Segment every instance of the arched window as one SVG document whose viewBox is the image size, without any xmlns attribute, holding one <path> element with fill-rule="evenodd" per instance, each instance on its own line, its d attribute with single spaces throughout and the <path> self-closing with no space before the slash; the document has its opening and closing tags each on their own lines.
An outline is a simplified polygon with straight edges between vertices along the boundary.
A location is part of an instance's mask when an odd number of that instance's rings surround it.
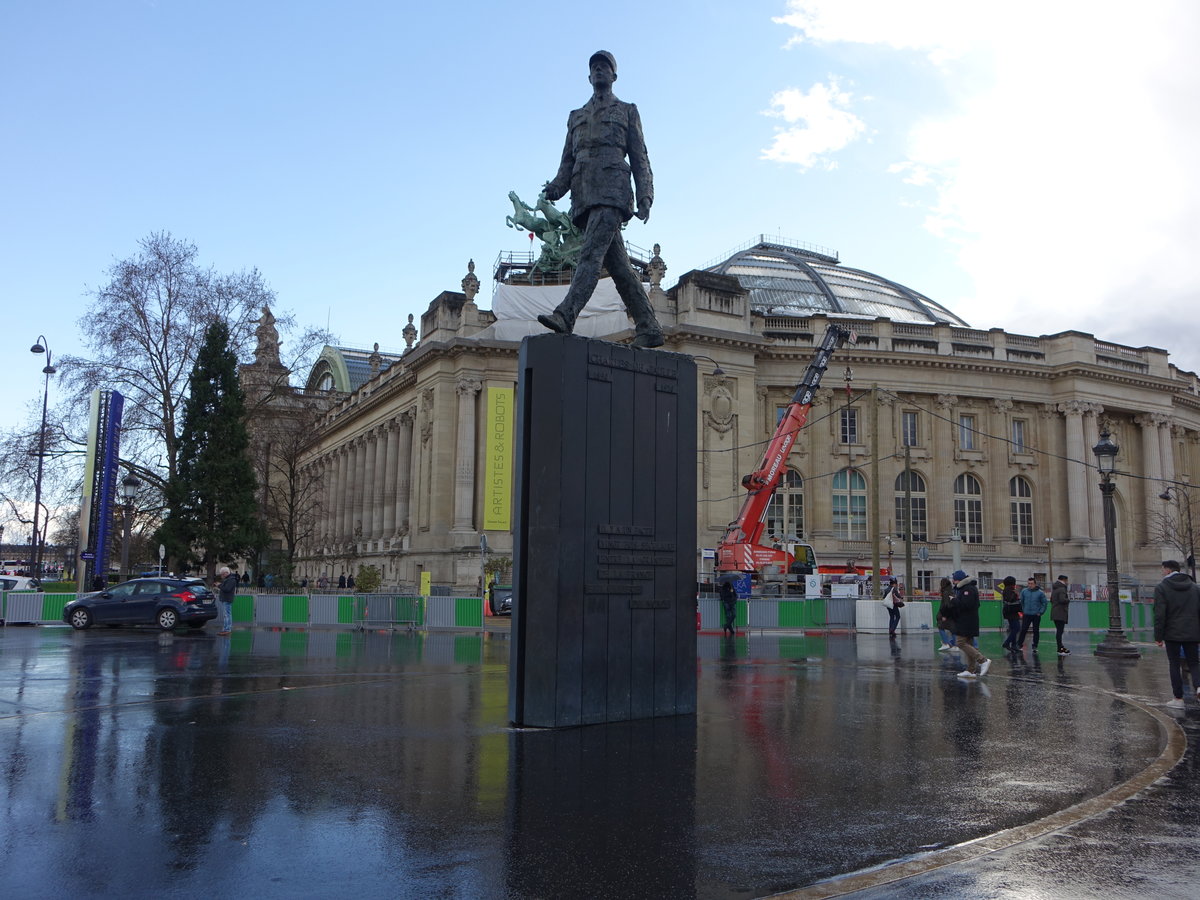
<svg viewBox="0 0 1200 900">
<path fill-rule="evenodd" d="M 846 540 L 867 540 L 867 507 L 866 480 L 858 470 L 847 468 L 836 473 L 833 478 L 832 489 L 832 523 L 835 536 Z"/>
<path fill-rule="evenodd" d="M 776 492 L 767 509 L 765 534 L 769 537 L 782 539 L 793 538 L 802 539 L 804 535 L 804 527 L 803 480 L 799 473 L 791 469 L 786 468 Z"/>
<path fill-rule="evenodd" d="M 954 518 L 963 542 L 970 544 L 978 544 L 983 542 L 982 522 L 982 492 L 979 480 L 969 473 L 962 473 L 954 482 Z"/>
<path fill-rule="evenodd" d="M 1028 480 L 1021 476 L 1015 476 L 1009 481 L 1010 495 L 1010 522 L 1011 536 L 1013 541 L 1023 545 L 1033 545 L 1033 518 L 1032 489 Z"/>
<path fill-rule="evenodd" d="M 927 529 L 927 516 L 926 485 L 923 478 L 918 473 L 901 471 L 895 482 L 895 528 L 903 536 L 908 518 L 906 503 L 906 481 L 908 489 L 908 495 L 911 500 L 911 541 L 924 541 L 928 540 Z"/>
<path fill-rule="evenodd" d="M 316 390 L 323 391 L 332 391 L 334 387 L 334 378 L 332 372 L 326 371 L 320 375 Z"/>
</svg>

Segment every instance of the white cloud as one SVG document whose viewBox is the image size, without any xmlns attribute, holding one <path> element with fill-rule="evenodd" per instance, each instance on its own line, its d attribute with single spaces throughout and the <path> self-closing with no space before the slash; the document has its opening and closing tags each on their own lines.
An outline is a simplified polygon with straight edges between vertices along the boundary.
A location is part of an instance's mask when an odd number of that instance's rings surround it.
<svg viewBox="0 0 1200 900">
<path fill-rule="evenodd" d="M 889 169 L 907 183 L 929 190 L 927 229 L 959 246 L 959 261 L 976 286 L 971 299 L 941 298 L 974 324 L 1039 334 L 1071 328 L 1092 331 L 1100 338 L 1166 347 L 1181 367 L 1200 368 L 1200 333 L 1188 313 L 1200 295 L 1200 268 L 1195 250 L 1200 233 L 1200 122 L 1193 112 L 1200 104 L 1200 66 L 1194 65 L 1194 44 L 1200 33 L 1200 4 L 1177 0 L 1145 0 L 1133 15 L 1128 5 L 1106 0 L 1036 3 L 1029 0 L 983 5 L 915 0 L 901 4 L 846 0 L 792 0 L 782 22 L 796 29 L 799 40 L 817 43 L 846 42 L 922 52 L 937 60 L 951 106 L 927 109 L 902 135 L 880 136 L 879 142 L 895 141 L 899 161 Z"/>
<path fill-rule="evenodd" d="M 866 131 L 865 124 L 846 108 L 851 104 L 852 95 L 840 89 L 835 78 L 826 84 L 817 83 L 807 92 L 793 88 L 778 92 L 771 99 L 772 109 L 763 113 L 787 121 L 790 127 L 777 129 L 773 144 L 763 152 L 762 158 L 797 165 L 807 170 L 819 164 L 831 169 L 836 165 L 827 155 L 845 147 Z"/>
</svg>

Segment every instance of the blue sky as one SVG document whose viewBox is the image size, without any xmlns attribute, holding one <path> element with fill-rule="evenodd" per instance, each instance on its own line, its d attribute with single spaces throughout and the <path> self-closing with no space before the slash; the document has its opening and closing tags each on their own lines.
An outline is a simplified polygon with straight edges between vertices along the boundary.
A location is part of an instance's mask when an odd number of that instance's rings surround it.
<svg viewBox="0 0 1200 900">
<path fill-rule="evenodd" d="M 0 227 L 0 290 L 7 324 L 1 426 L 14 425 L 41 396 L 40 364 L 27 349 L 44 332 L 56 355 L 80 352 L 75 324 L 111 262 L 134 254 L 139 239 L 162 229 L 198 245 L 201 262 L 222 272 L 257 267 L 278 295 L 277 306 L 355 346 L 403 347 L 400 329 L 442 290 L 456 290 L 473 257 L 489 303 L 491 266 L 500 251 L 527 248 L 527 237 L 504 226 L 510 189 L 530 200 L 556 169 L 568 112 L 588 98 L 586 58 L 602 47 L 618 58 L 617 95 L 639 104 L 657 185 L 649 224 L 631 223 L 627 237 L 644 248 L 659 243 L 669 268 L 667 284 L 764 232 L 836 249 L 845 265 L 872 271 L 926 293 L 977 326 L 1039 335 L 1075 327 L 1107 340 L 1165 347 L 1182 369 L 1200 369 L 1194 309 L 1200 288 L 1196 249 L 1200 199 L 1196 176 L 1200 3 L 1146 0 L 1136 9 L 1109 0 L 976 3 L 821 0 L 559 5 L 556 25 L 547 6 L 473 2 L 419 5 L 356 0 L 335 3 L 198 0 L 40 0 L 0 6 L 0 70 L 5 118 Z"/>
</svg>

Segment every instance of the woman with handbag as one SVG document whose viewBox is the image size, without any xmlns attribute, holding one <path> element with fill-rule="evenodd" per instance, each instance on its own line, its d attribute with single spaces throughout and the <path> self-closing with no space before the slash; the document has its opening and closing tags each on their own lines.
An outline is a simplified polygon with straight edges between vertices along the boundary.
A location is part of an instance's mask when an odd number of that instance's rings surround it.
<svg viewBox="0 0 1200 900">
<path fill-rule="evenodd" d="M 889 618 L 889 636 L 894 637 L 900 622 L 900 614 L 899 609 L 904 606 L 904 599 L 899 585 L 894 578 L 887 578 L 886 587 L 882 595 L 881 600 L 887 610 Z"/>
</svg>

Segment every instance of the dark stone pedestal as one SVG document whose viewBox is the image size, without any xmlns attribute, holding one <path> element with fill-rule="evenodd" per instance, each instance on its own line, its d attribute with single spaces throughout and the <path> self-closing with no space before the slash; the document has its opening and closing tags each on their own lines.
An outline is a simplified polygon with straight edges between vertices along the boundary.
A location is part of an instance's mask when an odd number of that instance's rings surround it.
<svg viewBox="0 0 1200 900">
<path fill-rule="evenodd" d="M 517 399 L 517 461 L 510 720 L 520 726 L 563 727 L 696 712 L 696 369 L 692 358 L 567 335 L 549 334 L 525 339 L 520 352 Z"/>
</svg>

